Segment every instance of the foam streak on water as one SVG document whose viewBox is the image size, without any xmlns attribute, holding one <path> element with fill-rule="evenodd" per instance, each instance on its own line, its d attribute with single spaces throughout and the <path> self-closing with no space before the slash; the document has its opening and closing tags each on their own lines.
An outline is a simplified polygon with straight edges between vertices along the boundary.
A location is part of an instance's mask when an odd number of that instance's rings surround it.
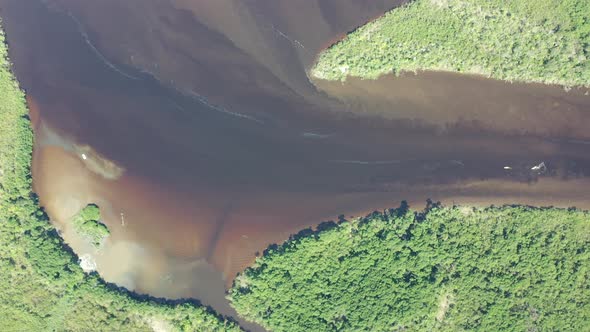
<svg viewBox="0 0 590 332">
<path fill-rule="evenodd" d="M 72 13 L 68 11 L 67 14 L 76 24 L 78 28 L 78 31 L 86 43 L 92 50 L 100 60 L 103 63 L 108 67 L 117 73 L 129 79 L 136 80 L 140 78 L 133 76 L 120 69 L 107 59 L 98 49 L 91 41 L 82 24 Z"/>
</svg>

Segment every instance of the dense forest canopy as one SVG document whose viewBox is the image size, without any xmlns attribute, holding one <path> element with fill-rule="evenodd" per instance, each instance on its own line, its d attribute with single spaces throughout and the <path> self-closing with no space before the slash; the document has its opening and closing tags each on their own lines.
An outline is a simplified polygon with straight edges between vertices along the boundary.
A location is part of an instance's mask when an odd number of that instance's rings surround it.
<svg viewBox="0 0 590 332">
<path fill-rule="evenodd" d="M 408 210 L 405 206 L 340 224 L 324 224 L 318 232 L 305 231 L 280 246 L 271 246 L 255 265 L 236 278 L 229 295 L 233 305 L 240 314 L 274 331 L 565 331 L 587 331 L 590 321 L 590 213 L 573 210 L 547 208 L 511 207 L 492 208 L 442 207 L 432 203 L 426 212 L 416 213 Z"/>
<path fill-rule="evenodd" d="M 33 138 L 24 95 L 10 71 L 4 34 L 0 31 L 0 331 L 150 331 L 154 330 L 177 331 L 240 331 L 234 322 L 226 320 L 198 303 L 186 302 L 173 303 L 135 295 L 107 284 L 95 274 L 85 274 L 78 264 L 76 256 L 65 245 L 39 206 L 36 198 L 31 191 L 31 176 L 30 169 Z M 88 216 L 95 218 L 96 213 Z"/>
<path fill-rule="evenodd" d="M 313 76 L 324 79 L 344 79 L 348 76 L 374 78 L 382 74 L 406 71 L 431 70 L 479 74 L 498 79 L 513 81 L 536 82 L 569 86 L 590 86 L 590 0 L 416 0 L 405 6 L 393 10 L 353 32 L 321 54 L 312 72 Z"/>
</svg>

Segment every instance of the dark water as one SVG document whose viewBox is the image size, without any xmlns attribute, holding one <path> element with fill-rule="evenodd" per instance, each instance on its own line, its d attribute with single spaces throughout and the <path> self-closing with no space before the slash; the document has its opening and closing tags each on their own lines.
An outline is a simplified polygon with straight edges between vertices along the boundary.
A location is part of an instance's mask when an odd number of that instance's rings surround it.
<svg viewBox="0 0 590 332">
<path fill-rule="evenodd" d="M 590 207 L 590 97 L 582 91 L 528 84 L 513 84 L 440 73 L 384 77 L 376 81 L 311 82 L 306 73 L 319 51 L 349 30 L 397 5 L 399 1 L 312 0 L 306 1 L 201 0 L 83 1 L 73 0 L 0 0 L 0 7 L 17 75 L 28 94 L 37 138 L 34 160 L 34 185 L 50 215 L 79 254 L 93 254 L 103 277 L 140 292 L 169 297 L 196 297 L 225 313 L 232 314 L 224 299 L 223 287 L 270 243 L 283 241 L 290 234 L 341 214 L 356 215 L 397 205 L 404 198 L 419 209 L 427 197 L 445 202 L 481 205 L 511 203 Z M 113 236 L 101 252 L 93 252 L 68 229 L 68 218 L 87 202 L 99 203 Z"/>
</svg>

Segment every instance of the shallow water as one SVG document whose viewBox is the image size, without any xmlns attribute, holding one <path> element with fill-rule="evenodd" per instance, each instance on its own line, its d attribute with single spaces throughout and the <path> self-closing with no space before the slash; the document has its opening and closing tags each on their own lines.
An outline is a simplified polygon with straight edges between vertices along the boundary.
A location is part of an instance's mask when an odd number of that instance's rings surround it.
<svg viewBox="0 0 590 332">
<path fill-rule="evenodd" d="M 78 254 L 92 253 L 104 278 L 143 293 L 174 298 L 196 297 L 226 314 L 233 314 L 224 298 L 224 287 L 269 244 L 283 241 L 291 234 L 342 214 L 349 216 L 395 206 L 404 198 L 418 209 L 428 197 L 449 204 L 494 204 L 515 203 L 590 208 L 590 98 L 583 89 L 567 92 L 558 87 L 508 83 L 441 73 L 383 77 L 376 81 L 318 82 L 312 83 L 305 74 L 319 50 L 352 28 L 396 5 L 399 1 L 278 1 L 110 0 L 86 2 L 74 0 L 0 0 L 0 7 L 17 75 L 28 94 L 37 137 L 33 165 L 35 188 L 51 217 Z M 79 208 L 90 202 L 99 204 L 113 235 L 102 251 L 93 253 L 68 229 L 68 220 Z"/>
</svg>

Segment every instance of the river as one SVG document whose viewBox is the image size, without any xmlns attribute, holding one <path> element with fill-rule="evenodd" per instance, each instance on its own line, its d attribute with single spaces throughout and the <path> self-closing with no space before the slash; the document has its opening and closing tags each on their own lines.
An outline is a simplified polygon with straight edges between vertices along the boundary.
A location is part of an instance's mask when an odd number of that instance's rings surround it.
<svg viewBox="0 0 590 332">
<path fill-rule="evenodd" d="M 590 97 L 584 89 L 565 90 L 559 87 L 499 82 L 483 78 L 443 73 L 424 73 L 386 76 L 374 81 L 350 79 L 345 82 L 312 81 L 306 74 L 320 51 L 351 30 L 401 3 L 397 1 L 313 0 L 306 1 L 202 0 L 113 0 L 91 1 L 67 0 L 0 0 L 0 11 L 7 34 L 15 72 L 27 93 L 36 136 L 33 166 L 34 187 L 53 222 L 78 254 L 93 253 L 102 277 L 137 292 L 171 298 L 195 297 L 225 314 L 234 315 L 223 295 L 234 275 L 249 265 L 270 243 L 280 243 L 291 234 L 342 214 L 352 217 L 398 205 L 403 199 L 419 210 L 428 198 L 448 204 L 519 204 L 590 207 Z M 88 202 L 100 205 L 104 220 L 113 234 L 99 253 L 78 239 L 69 226 L 69 218 Z"/>
</svg>

